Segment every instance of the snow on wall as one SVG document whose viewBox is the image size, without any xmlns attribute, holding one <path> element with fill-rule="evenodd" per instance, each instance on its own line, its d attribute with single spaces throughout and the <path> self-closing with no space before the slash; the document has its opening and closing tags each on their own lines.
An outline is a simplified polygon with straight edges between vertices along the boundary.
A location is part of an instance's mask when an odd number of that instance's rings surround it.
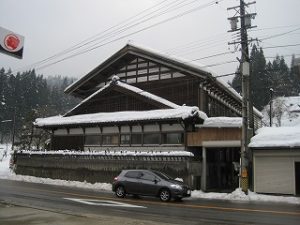
<svg viewBox="0 0 300 225">
<path fill-rule="evenodd" d="M 23 150 L 19 150 L 18 153 L 34 155 L 54 155 L 52 154 L 59 155 L 83 155 L 104 156 L 175 156 L 194 157 L 193 153 L 185 151 L 172 151 L 168 152 L 152 151 L 147 152 L 137 151 L 129 151 L 125 150 L 121 151 L 81 151 L 62 150 L 52 151 L 35 151 Z"/>
</svg>

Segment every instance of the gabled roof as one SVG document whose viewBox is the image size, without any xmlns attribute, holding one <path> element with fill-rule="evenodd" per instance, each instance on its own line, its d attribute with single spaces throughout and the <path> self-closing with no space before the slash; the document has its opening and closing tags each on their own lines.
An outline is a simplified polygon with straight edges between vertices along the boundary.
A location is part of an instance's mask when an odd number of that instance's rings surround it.
<svg viewBox="0 0 300 225">
<path fill-rule="evenodd" d="M 79 79 L 70 85 L 65 89 L 65 93 L 70 94 L 76 95 L 80 96 L 82 92 L 84 92 L 92 87 L 96 87 L 100 83 L 107 79 L 107 74 L 111 73 L 117 69 L 120 69 L 128 63 L 137 57 L 141 57 L 152 61 L 157 63 L 168 67 L 178 71 L 189 73 L 195 76 L 205 79 L 210 76 L 211 77 L 211 72 L 205 69 L 197 64 L 191 63 L 187 63 L 187 60 L 177 58 L 160 52 L 152 49 L 139 46 L 135 44 L 129 43 L 124 47 L 110 57 L 90 72 Z"/>
<path fill-rule="evenodd" d="M 116 90 L 127 94 L 132 95 L 140 99 L 148 102 L 158 107 L 159 108 L 172 108 L 174 109 L 179 107 L 180 106 L 163 98 L 145 91 L 141 89 L 128 84 L 123 82 L 119 80 L 119 77 L 115 76 L 114 76 L 110 82 L 88 97 L 82 101 L 76 106 L 65 114 L 64 116 L 70 116 L 74 114 L 74 111 L 78 110 L 79 108 L 83 107 L 95 98 L 100 95 L 107 92 L 112 90 Z"/>
<path fill-rule="evenodd" d="M 197 77 L 203 79 L 203 81 L 208 82 L 240 103 L 242 102 L 242 97 L 227 83 L 221 79 L 216 77 L 218 75 L 198 63 L 193 62 L 177 57 L 166 54 L 159 51 L 148 48 L 134 44 L 130 43 L 124 47 L 107 59 L 94 69 L 87 74 L 80 78 L 65 89 L 65 93 L 74 95 L 81 98 L 93 90 L 101 83 L 106 81 L 109 77 L 129 63 L 138 57 L 142 58 L 167 67 L 182 73 Z M 262 115 L 255 107 L 254 111 L 257 116 L 262 117 Z"/>
<path fill-rule="evenodd" d="M 77 126 L 81 125 L 90 126 L 94 124 L 112 124 L 114 125 L 122 123 L 139 122 L 147 122 L 172 120 L 186 120 L 192 118 L 203 120 L 207 118 L 206 114 L 198 109 L 198 107 L 180 106 L 179 107 L 170 109 L 153 110 L 145 111 L 131 111 L 96 113 L 90 114 L 86 114 L 70 116 L 65 117 L 60 115 L 52 117 L 44 118 L 37 118 L 34 123 L 35 126 L 40 127 L 46 127 L 50 128 L 52 127 Z"/>
</svg>

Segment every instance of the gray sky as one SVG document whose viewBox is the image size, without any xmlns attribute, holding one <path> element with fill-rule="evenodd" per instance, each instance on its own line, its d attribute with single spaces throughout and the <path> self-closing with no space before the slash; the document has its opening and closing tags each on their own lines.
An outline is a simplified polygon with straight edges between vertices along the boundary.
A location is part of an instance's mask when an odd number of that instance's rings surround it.
<svg viewBox="0 0 300 225">
<path fill-rule="evenodd" d="M 38 74 L 70 76 L 78 78 L 86 74 L 119 49 L 125 45 L 128 41 L 191 60 L 235 50 L 233 46 L 229 47 L 227 43 L 234 40 L 231 33 L 226 32 L 230 29 L 227 17 L 235 15 L 233 11 L 227 11 L 227 7 L 238 6 L 239 0 L 223 0 L 216 4 L 207 7 L 203 7 L 193 12 L 180 17 L 182 13 L 206 4 L 212 1 L 210 0 L 92 0 L 0 0 L 0 26 L 25 36 L 24 54 L 22 61 L 0 53 L 0 67 L 10 68 L 14 71 L 21 71 L 30 69 L 32 64 L 48 58 L 81 42 L 86 39 L 102 32 L 137 14 L 150 7 L 157 6 L 135 18 L 134 23 L 140 22 L 140 24 L 119 35 L 111 36 L 104 40 L 100 39 L 68 54 L 58 57 L 44 64 L 39 64 L 36 66 Z M 297 30 L 287 34 L 260 42 L 261 47 L 269 47 L 281 45 L 300 44 L 300 27 L 300 19 L 299 14 L 300 0 L 256 0 L 257 3 L 249 8 L 249 12 L 256 12 L 257 16 L 252 25 L 259 26 L 248 33 L 251 38 L 264 38 L 290 31 Z M 300 46 L 265 49 L 265 56 L 285 55 L 300 54 Z M 228 54 L 196 61 L 205 65 L 210 65 L 234 60 L 240 55 L 240 51 L 235 54 Z M 234 72 L 237 67 L 237 62 L 212 67 L 208 67 L 220 75 Z M 116 41 L 114 40 L 120 37 L 145 28 L 159 22 L 175 16 L 177 18 Z M 106 44 L 86 53 L 57 63 L 57 61 L 86 49 L 91 46 L 97 46 Z M 160 12 L 167 12 L 143 22 L 147 18 Z M 285 56 L 286 61 L 290 63 L 290 56 Z M 229 76 L 223 79 L 229 80 L 233 76 Z"/>
</svg>

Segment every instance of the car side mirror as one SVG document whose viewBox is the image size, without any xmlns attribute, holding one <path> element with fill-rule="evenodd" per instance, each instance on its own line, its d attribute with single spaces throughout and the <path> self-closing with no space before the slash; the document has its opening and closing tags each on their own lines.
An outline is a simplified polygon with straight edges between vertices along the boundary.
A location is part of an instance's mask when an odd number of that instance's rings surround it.
<svg viewBox="0 0 300 225">
<path fill-rule="evenodd" d="M 158 182 L 158 180 L 156 179 L 154 179 L 154 183 L 157 184 Z"/>
</svg>

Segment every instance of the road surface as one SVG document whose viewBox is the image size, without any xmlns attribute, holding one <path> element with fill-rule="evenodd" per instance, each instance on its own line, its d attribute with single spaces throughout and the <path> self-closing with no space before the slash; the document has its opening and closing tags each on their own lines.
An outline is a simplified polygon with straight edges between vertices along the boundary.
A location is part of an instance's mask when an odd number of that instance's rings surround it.
<svg viewBox="0 0 300 225">
<path fill-rule="evenodd" d="M 123 199 L 116 198 L 112 192 L 106 191 L 99 191 L 84 189 L 41 184 L 30 183 L 0 179 L 0 224 L 16 225 L 23 221 L 22 225 L 33 224 L 86 224 L 90 225 L 99 224 L 143 224 L 147 225 L 154 224 L 189 224 L 194 225 L 208 224 L 212 225 L 219 224 L 226 225 L 243 224 L 274 225 L 278 224 L 293 225 L 299 224 L 300 218 L 300 205 L 296 205 L 281 203 L 263 203 L 259 202 L 255 203 L 231 201 L 195 199 L 190 198 L 184 199 L 180 202 L 172 202 L 164 203 L 156 198 L 134 198 L 130 196 Z"/>
</svg>

